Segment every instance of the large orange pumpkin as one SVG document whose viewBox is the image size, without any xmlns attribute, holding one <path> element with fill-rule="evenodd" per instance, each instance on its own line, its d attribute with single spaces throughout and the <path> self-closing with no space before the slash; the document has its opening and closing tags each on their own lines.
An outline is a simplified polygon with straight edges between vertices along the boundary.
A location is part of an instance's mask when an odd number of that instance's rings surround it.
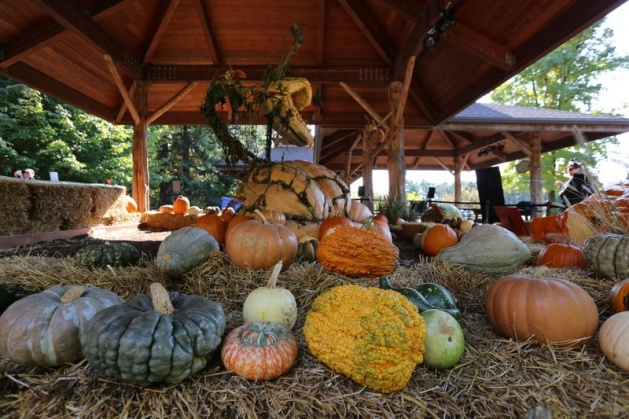
<svg viewBox="0 0 629 419">
<path fill-rule="evenodd" d="M 515 274 L 502 277 L 490 286 L 485 297 L 486 314 L 491 325 L 501 336 L 522 341 L 530 339 L 540 344 L 552 343 L 567 348 L 583 346 L 593 338 L 598 326 L 599 316 L 595 301 L 582 287 L 565 279 L 532 276 L 523 274 Z"/>
<path fill-rule="evenodd" d="M 263 215 L 261 220 L 252 220 L 240 222 L 230 232 L 225 244 L 225 250 L 232 264 L 240 268 L 249 268 L 255 270 L 269 270 L 281 260 L 283 264 L 282 270 L 288 269 L 296 257 L 298 246 L 297 236 L 287 227 L 279 223 L 269 223 Z"/>
</svg>

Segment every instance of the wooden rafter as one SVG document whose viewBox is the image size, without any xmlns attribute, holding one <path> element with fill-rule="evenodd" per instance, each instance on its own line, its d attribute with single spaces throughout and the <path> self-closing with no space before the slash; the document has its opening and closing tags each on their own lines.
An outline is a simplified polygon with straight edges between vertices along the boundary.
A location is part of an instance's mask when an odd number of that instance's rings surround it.
<svg viewBox="0 0 629 419">
<path fill-rule="evenodd" d="M 366 11 L 363 4 L 360 0 L 339 0 L 339 2 L 351 19 L 359 28 L 361 32 L 369 41 L 371 45 L 376 51 L 380 57 L 387 65 L 391 65 L 394 61 L 395 57 L 392 55 L 392 51 L 395 51 L 395 47 L 390 42 L 382 33 L 382 32 L 375 23 L 373 19 Z"/>
<path fill-rule="evenodd" d="M 162 39 L 178 5 L 179 5 L 180 0 L 162 0 L 157 14 L 157 18 L 153 20 L 152 25 L 153 25 L 149 32 L 150 35 L 147 37 L 148 43 L 141 51 L 144 51 L 143 58 L 143 64 L 147 64 L 152 58 L 154 53 Z"/>
<path fill-rule="evenodd" d="M 220 57 L 218 51 L 218 46 L 212 29 L 212 25 L 209 16 L 209 12 L 207 8 L 206 0 L 196 0 L 195 3 L 197 11 L 202 23 L 201 27 L 205 38 L 210 50 L 210 58 L 213 63 L 218 64 L 221 62 Z"/>
<path fill-rule="evenodd" d="M 112 58 L 108 55 L 104 55 L 104 59 L 115 82 L 124 100 L 124 102 L 133 118 L 135 124 L 139 125 L 141 121 L 140 116 L 135 106 L 134 102 L 121 77 Z"/>
<path fill-rule="evenodd" d="M 501 134 L 507 139 L 515 143 L 516 146 L 526 155 L 530 158 L 533 154 L 533 152 L 528 144 L 511 133 L 507 131 L 501 131 Z"/>
<path fill-rule="evenodd" d="M 199 84 L 196 81 L 187 85 L 174 95 L 171 99 L 150 115 L 147 119 L 147 124 L 151 124 L 167 111 Z"/>
<path fill-rule="evenodd" d="M 99 27 L 79 9 L 69 2 L 60 0 L 35 0 L 34 2 L 63 26 L 77 34 L 85 41 L 89 43 L 103 53 L 111 57 L 114 62 L 134 78 L 141 78 L 141 66 L 139 61 L 128 51 L 122 47 L 105 32 Z"/>
<path fill-rule="evenodd" d="M 482 35 L 458 21 L 448 33 L 448 39 L 460 45 L 486 61 L 504 70 L 510 70 L 514 67 L 515 59 L 514 54 L 498 43 Z"/>
</svg>

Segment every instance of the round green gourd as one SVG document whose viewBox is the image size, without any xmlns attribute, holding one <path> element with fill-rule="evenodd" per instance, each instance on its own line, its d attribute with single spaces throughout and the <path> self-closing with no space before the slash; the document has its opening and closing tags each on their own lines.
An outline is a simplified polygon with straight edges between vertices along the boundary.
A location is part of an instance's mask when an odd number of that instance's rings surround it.
<svg viewBox="0 0 629 419">
<path fill-rule="evenodd" d="M 219 304 L 199 295 L 186 295 L 175 292 L 167 292 L 160 284 L 154 283 L 151 287 L 151 293 L 140 295 L 129 301 L 100 311 L 88 322 L 81 338 L 84 353 L 90 367 L 102 371 L 110 378 L 146 386 L 159 382 L 170 383 L 178 383 L 204 368 L 220 344 L 225 328 L 225 313 Z"/>
<path fill-rule="evenodd" d="M 75 263 L 80 266 L 91 269 L 103 269 L 108 266 L 115 267 L 124 267 L 137 265 L 141 257 L 139 250 L 132 245 L 126 242 L 107 242 L 89 245 L 77 251 L 74 257 Z"/>
<path fill-rule="evenodd" d="M 187 226 L 176 230 L 164 239 L 159 247 L 155 262 L 156 267 L 160 274 L 176 279 L 181 277 L 196 267 L 206 262 L 210 257 L 212 253 L 220 251 L 219 244 L 215 238 L 206 231 L 200 228 Z"/>
<path fill-rule="evenodd" d="M 588 237 L 583 245 L 583 257 L 588 268 L 596 274 L 605 278 L 616 279 L 621 279 L 629 277 L 629 236 L 610 233 L 601 233 Z"/>
<path fill-rule="evenodd" d="M 454 266 L 482 273 L 488 275 L 506 275 L 516 272 L 523 263 L 531 258 L 530 249 L 512 232 L 502 227 L 491 224 L 483 224 L 472 229 L 464 235 L 457 245 L 443 249 L 437 256 L 439 260 L 447 262 Z"/>
</svg>

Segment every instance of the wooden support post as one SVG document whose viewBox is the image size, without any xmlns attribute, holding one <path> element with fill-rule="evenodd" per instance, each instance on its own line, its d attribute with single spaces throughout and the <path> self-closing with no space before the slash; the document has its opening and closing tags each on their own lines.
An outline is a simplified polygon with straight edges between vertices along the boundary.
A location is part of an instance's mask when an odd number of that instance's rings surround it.
<svg viewBox="0 0 629 419">
<path fill-rule="evenodd" d="M 138 110 L 139 121 L 134 124 L 133 143 L 132 151 L 133 161 L 132 190 L 132 196 L 137 203 L 139 212 L 144 212 L 150 210 L 149 191 L 149 180 L 148 151 L 147 140 L 148 136 L 147 109 L 147 99 L 148 91 L 146 82 L 138 81 L 134 93 L 134 107 Z"/>
<path fill-rule="evenodd" d="M 530 200 L 537 204 L 544 202 L 543 193 L 543 184 L 541 168 L 541 152 L 542 154 L 541 135 L 539 132 L 531 133 L 530 146 L 532 153 L 530 159 Z M 536 217 L 541 214 L 535 214 Z M 538 210 L 536 206 L 536 213 Z M 539 208 L 539 209 L 541 213 L 541 208 Z"/>
<path fill-rule="evenodd" d="M 406 208 L 406 193 L 405 189 L 406 177 L 406 169 L 404 155 L 404 142 L 403 127 L 404 121 L 401 111 L 397 108 L 404 105 L 405 101 L 405 93 L 401 82 L 394 82 L 390 84 L 391 102 L 391 107 L 394 115 L 399 115 L 391 123 L 389 134 L 388 145 L 387 161 L 389 176 L 389 194 L 388 198 L 389 202 L 394 204 L 402 209 Z"/>
<path fill-rule="evenodd" d="M 375 134 L 367 132 L 364 128 L 362 131 L 363 143 L 363 175 L 364 197 L 364 204 L 374 213 L 373 190 L 373 155 Z"/>
</svg>

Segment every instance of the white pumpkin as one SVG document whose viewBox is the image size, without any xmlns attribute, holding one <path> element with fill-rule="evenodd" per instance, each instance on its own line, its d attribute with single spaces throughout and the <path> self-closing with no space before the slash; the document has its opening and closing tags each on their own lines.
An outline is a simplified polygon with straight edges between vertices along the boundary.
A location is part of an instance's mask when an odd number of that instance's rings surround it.
<svg viewBox="0 0 629 419">
<path fill-rule="evenodd" d="M 244 322 L 273 322 L 281 324 L 290 330 L 294 327 L 297 319 L 297 308 L 296 301 L 293 294 L 287 289 L 280 287 L 276 287 L 277 280 L 282 267 L 281 259 L 274 267 L 266 286 L 255 289 L 248 295 L 244 303 L 243 310 L 243 318 Z"/>
</svg>

